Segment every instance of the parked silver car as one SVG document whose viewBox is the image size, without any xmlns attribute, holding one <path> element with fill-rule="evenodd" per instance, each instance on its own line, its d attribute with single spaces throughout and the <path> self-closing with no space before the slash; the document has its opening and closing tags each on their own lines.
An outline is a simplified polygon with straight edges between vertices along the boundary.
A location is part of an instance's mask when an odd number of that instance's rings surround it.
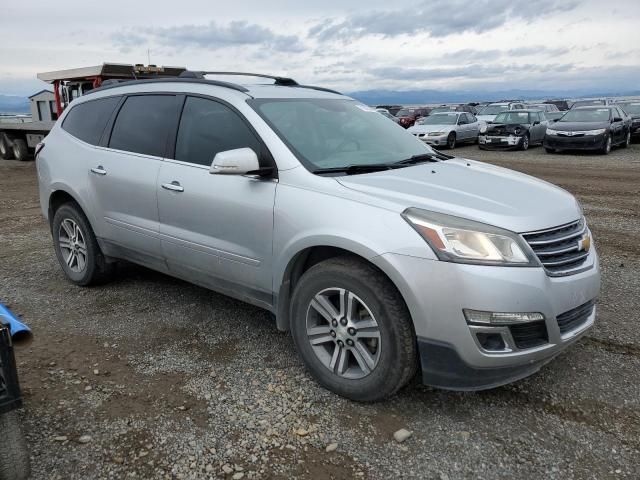
<svg viewBox="0 0 640 480">
<path fill-rule="evenodd" d="M 117 260 L 128 260 L 248 302 L 273 312 L 279 330 L 290 330 L 296 349 L 313 377 L 335 393 L 360 401 L 374 401 L 391 395 L 408 382 L 420 366 L 425 384 L 448 389 L 469 390 L 492 388 L 533 374 L 593 326 L 600 281 L 598 258 L 580 206 L 571 194 L 546 182 L 507 169 L 442 155 L 365 105 L 335 92 L 296 84 L 293 80 L 275 77 L 275 85 L 243 85 L 207 79 L 195 73 L 187 78 L 129 82 L 101 88 L 73 101 L 38 149 L 37 166 L 42 212 L 50 224 L 56 256 L 69 281 L 84 286 L 106 280 Z"/>
<path fill-rule="evenodd" d="M 480 126 L 475 116 L 469 113 L 461 112 L 446 112 L 432 114 L 427 117 L 419 119 L 408 131 L 429 145 L 454 149 L 457 143 L 475 143 L 477 140 Z"/>
</svg>

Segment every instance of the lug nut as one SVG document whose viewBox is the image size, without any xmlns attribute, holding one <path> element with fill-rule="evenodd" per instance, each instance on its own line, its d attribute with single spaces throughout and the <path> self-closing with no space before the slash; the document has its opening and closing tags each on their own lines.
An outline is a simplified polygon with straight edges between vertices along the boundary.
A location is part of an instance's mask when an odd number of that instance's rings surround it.
<svg viewBox="0 0 640 480">
<path fill-rule="evenodd" d="M 355 328 L 351 327 L 348 330 L 349 335 L 353 336 L 357 333 L 356 332 Z"/>
<path fill-rule="evenodd" d="M 348 338 L 346 342 L 347 344 L 347 345 L 351 347 L 355 345 L 354 344 L 353 340 L 349 339 Z"/>
<path fill-rule="evenodd" d="M 338 340 L 338 342 L 337 342 L 340 347 L 343 347 L 344 345 L 343 341 L 342 340 Z"/>
<path fill-rule="evenodd" d="M 332 325 L 333 327 L 337 327 L 338 325 L 338 321 L 334 319 L 333 321 L 332 319 Z"/>
<path fill-rule="evenodd" d="M 346 318 L 342 318 L 340 321 L 341 325 L 346 326 L 348 322 Z"/>
<path fill-rule="evenodd" d="M 331 336 L 335 338 L 336 336 L 336 332 L 333 330 L 331 330 L 330 333 Z"/>
</svg>

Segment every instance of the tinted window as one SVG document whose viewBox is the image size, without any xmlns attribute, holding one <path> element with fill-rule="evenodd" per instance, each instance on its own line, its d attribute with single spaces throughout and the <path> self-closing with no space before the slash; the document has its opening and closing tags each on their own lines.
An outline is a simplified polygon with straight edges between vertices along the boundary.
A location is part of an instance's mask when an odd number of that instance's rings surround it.
<svg viewBox="0 0 640 480">
<path fill-rule="evenodd" d="M 108 121 L 119 101 L 121 97 L 110 97 L 86 102 L 73 106 L 63 121 L 62 128 L 72 135 L 83 141 L 93 145 L 98 145 L 101 137 Z"/>
<path fill-rule="evenodd" d="M 176 114 L 176 101 L 174 96 L 164 95 L 129 96 L 120 110 L 116 119 L 109 144 L 110 148 L 138 153 L 160 157 L 164 157 L 168 130 L 173 121 Z"/>
<path fill-rule="evenodd" d="M 190 97 L 186 100 L 179 128 L 176 145 L 175 159 L 187 162 L 204 165 L 211 165 L 213 159 L 218 152 L 248 147 L 253 149 L 256 154 L 260 155 L 260 144 L 257 138 L 241 118 L 233 110 L 220 103 L 202 98 Z"/>
</svg>

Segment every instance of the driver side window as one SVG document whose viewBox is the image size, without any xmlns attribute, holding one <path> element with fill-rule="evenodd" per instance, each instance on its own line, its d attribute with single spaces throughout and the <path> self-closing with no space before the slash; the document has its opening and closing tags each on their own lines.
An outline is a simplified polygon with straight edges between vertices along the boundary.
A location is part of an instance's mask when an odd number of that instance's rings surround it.
<svg viewBox="0 0 640 480">
<path fill-rule="evenodd" d="M 210 166 L 217 153 L 224 151 L 247 147 L 252 149 L 260 158 L 261 148 L 259 140 L 237 113 L 225 105 L 215 101 L 197 97 L 187 97 L 180 122 L 177 138 L 174 159 L 200 165 Z"/>
</svg>

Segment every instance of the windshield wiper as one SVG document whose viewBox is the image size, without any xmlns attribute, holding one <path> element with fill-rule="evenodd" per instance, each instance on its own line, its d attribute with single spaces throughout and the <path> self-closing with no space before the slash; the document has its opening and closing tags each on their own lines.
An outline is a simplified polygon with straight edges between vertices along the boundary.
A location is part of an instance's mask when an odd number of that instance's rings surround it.
<svg viewBox="0 0 640 480">
<path fill-rule="evenodd" d="M 345 173 L 348 175 L 362 173 L 376 172 L 398 168 L 402 168 L 403 165 L 382 163 L 377 164 L 363 164 L 359 165 L 355 164 L 340 167 L 320 168 L 314 170 L 313 174 L 336 173 Z"/>
<path fill-rule="evenodd" d="M 401 160 L 394 163 L 396 165 L 411 165 L 426 162 L 437 162 L 441 160 L 446 160 L 451 158 L 451 157 L 438 153 L 427 153 L 423 154 L 414 155 L 407 159 Z"/>
</svg>

